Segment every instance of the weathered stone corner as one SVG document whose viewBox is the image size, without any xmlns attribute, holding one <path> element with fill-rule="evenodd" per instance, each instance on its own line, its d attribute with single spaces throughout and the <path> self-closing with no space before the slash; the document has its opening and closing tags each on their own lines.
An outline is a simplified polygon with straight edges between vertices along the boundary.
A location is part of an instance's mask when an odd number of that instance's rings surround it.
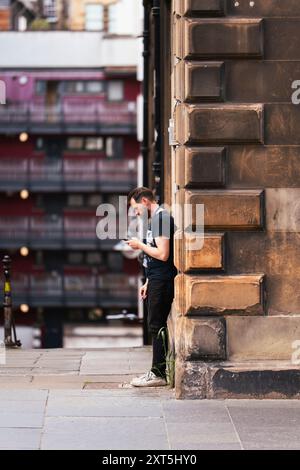
<svg viewBox="0 0 300 470">
<path fill-rule="evenodd" d="M 224 318 L 197 318 L 193 319 L 185 317 L 179 317 L 176 322 L 175 337 L 176 356 L 182 360 L 188 361 L 191 360 L 226 360 L 226 326 Z"/>
</svg>

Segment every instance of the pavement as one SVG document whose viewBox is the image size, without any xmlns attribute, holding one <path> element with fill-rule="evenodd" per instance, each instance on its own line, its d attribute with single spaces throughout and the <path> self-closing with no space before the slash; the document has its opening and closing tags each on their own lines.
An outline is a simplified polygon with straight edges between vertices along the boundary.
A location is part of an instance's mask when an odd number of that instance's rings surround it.
<svg viewBox="0 0 300 470">
<path fill-rule="evenodd" d="M 147 450 L 185 450 L 300 449 L 300 401 L 294 400 L 175 400 L 173 391 L 167 387 L 148 389 L 136 389 L 129 385 L 131 378 L 149 369 L 151 361 L 151 348 L 145 347 L 84 350 L 80 349 L 42 350 L 7 350 L 5 364 L 0 364 L 0 449 L 42 449 Z"/>
</svg>

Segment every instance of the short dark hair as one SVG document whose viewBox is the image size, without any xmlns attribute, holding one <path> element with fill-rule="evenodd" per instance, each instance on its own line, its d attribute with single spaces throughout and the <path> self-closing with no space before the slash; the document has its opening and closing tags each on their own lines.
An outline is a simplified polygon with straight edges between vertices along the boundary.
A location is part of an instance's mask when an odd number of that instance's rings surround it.
<svg viewBox="0 0 300 470">
<path fill-rule="evenodd" d="M 150 200 L 151 201 L 155 201 L 155 198 L 153 192 L 150 188 L 144 187 L 138 187 L 130 191 L 127 198 L 128 202 L 129 205 L 132 198 L 137 202 L 141 202 L 139 201 L 144 197 Z"/>
</svg>

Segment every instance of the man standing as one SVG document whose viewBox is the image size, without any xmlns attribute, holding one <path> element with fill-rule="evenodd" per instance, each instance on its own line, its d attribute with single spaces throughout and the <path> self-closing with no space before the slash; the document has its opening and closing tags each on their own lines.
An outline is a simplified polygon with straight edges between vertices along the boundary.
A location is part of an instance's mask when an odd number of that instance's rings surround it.
<svg viewBox="0 0 300 470">
<path fill-rule="evenodd" d="M 140 294 L 143 299 L 147 298 L 148 310 L 148 327 L 153 339 L 153 354 L 152 367 L 150 371 L 140 377 L 134 378 L 131 382 L 132 386 L 141 387 L 162 386 L 167 384 L 166 377 L 166 352 L 168 348 L 167 334 L 165 340 L 165 345 L 163 336 L 159 333 L 162 328 L 167 332 L 167 319 L 170 311 L 174 296 L 174 279 L 177 273 L 173 260 L 174 219 L 167 210 L 160 207 L 155 200 L 154 195 L 150 188 L 140 187 L 131 191 L 128 197 L 128 202 L 137 216 L 142 217 L 146 210 L 148 218 L 148 227 L 146 239 L 146 243 L 137 239 L 127 241 L 128 245 L 133 249 L 142 250 L 144 254 L 144 260 L 143 264 L 145 268 L 146 278 L 146 282 L 141 288 Z"/>
</svg>

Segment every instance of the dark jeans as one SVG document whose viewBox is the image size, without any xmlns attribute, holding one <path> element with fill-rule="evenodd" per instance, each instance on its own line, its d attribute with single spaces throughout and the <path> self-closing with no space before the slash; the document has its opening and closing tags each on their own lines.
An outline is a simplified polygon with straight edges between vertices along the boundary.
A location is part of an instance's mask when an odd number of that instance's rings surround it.
<svg viewBox="0 0 300 470">
<path fill-rule="evenodd" d="M 153 352 L 152 371 L 158 376 L 166 377 L 166 356 L 168 348 L 167 327 L 167 320 L 171 307 L 174 296 L 174 280 L 159 280 L 149 279 L 147 295 L 148 307 L 148 325 L 149 331 L 152 336 L 153 346 Z M 165 336 L 165 342 L 162 336 L 158 334 L 162 328 L 164 328 Z"/>
</svg>

